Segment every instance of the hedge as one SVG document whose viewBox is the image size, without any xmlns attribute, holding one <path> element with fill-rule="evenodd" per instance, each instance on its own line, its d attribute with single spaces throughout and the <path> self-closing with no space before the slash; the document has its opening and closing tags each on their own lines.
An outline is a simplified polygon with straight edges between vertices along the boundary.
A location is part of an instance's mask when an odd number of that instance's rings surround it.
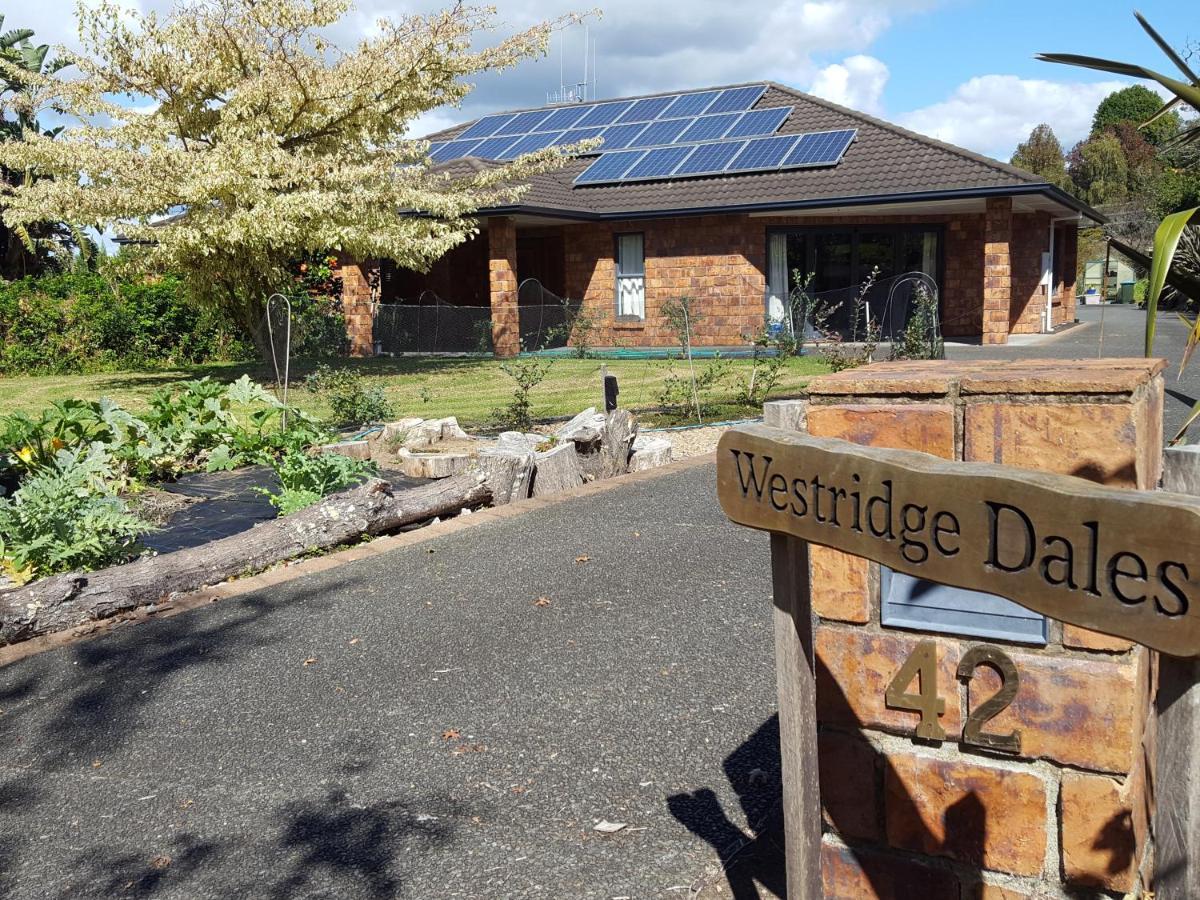
<svg viewBox="0 0 1200 900">
<path fill-rule="evenodd" d="M 185 301 L 180 281 L 175 277 L 111 284 L 98 273 L 48 275 L 0 283 L 0 374 L 72 374 L 121 369 L 153 369 L 216 361 L 253 359 L 254 346 L 222 312 Z"/>
</svg>

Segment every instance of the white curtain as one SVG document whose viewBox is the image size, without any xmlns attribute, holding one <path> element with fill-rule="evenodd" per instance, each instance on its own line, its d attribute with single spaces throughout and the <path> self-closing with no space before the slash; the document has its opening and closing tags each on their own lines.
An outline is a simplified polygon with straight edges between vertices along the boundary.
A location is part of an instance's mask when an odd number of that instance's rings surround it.
<svg viewBox="0 0 1200 900">
<path fill-rule="evenodd" d="M 769 235 L 768 252 L 768 285 L 767 314 L 769 322 L 778 323 L 784 321 L 787 308 L 788 280 L 787 257 L 787 235 L 783 233 L 773 233 Z"/>
<path fill-rule="evenodd" d="M 617 283 L 617 314 L 621 316 L 645 318 L 645 289 L 643 236 L 639 234 L 618 236 Z"/>
</svg>

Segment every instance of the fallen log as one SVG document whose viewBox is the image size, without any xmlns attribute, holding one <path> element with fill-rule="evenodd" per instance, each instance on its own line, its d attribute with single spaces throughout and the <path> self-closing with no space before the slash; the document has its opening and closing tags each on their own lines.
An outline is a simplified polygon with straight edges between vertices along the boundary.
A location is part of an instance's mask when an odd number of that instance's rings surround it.
<svg viewBox="0 0 1200 900">
<path fill-rule="evenodd" d="M 273 564 L 354 541 L 366 535 L 379 535 L 438 516 L 443 517 L 486 503 L 492 495 L 481 474 L 473 471 L 394 493 L 388 482 L 376 479 L 334 495 L 309 508 L 204 545 L 91 572 L 51 576 L 0 595 L 0 646 L 102 619 L 223 581 L 231 577 L 262 570 Z"/>
</svg>

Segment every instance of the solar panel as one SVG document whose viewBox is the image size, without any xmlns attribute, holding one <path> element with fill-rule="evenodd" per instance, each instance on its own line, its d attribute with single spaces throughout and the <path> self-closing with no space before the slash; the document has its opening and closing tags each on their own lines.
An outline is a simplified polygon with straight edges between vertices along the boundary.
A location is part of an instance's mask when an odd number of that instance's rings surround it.
<svg viewBox="0 0 1200 900">
<path fill-rule="evenodd" d="M 514 117 L 510 114 L 502 114 L 484 117 L 468 128 L 460 135 L 458 139 L 481 138 L 491 136 Z"/>
<path fill-rule="evenodd" d="M 722 172 L 733 157 L 745 147 L 747 141 L 726 141 L 699 145 L 673 172 L 674 176 L 710 174 Z"/>
<path fill-rule="evenodd" d="M 538 126 L 551 115 L 548 110 L 536 110 L 515 115 L 510 121 L 494 132 L 497 136 L 504 135 L 522 135 L 538 130 Z"/>
<path fill-rule="evenodd" d="M 611 152 L 603 154 L 575 179 L 576 184 L 598 183 L 619 181 L 633 165 L 646 155 L 645 150 Z"/>
<path fill-rule="evenodd" d="M 505 158 L 513 158 L 526 153 L 534 152 L 555 144 L 560 135 L 552 133 L 537 133 L 523 136 L 505 151 Z"/>
<path fill-rule="evenodd" d="M 792 107 L 776 108 L 750 111 L 742 114 L 740 119 L 726 135 L 726 137 L 751 137 L 775 133 L 792 112 Z"/>
<path fill-rule="evenodd" d="M 643 122 L 651 121 L 658 117 L 675 99 L 675 95 L 670 96 L 646 98 L 635 102 L 632 107 L 623 113 L 617 121 L 622 123 Z"/>
<path fill-rule="evenodd" d="M 583 127 L 612 124 L 627 110 L 633 105 L 633 101 L 624 101 L 617 103 L 608 103 L 597 106 L 577 123 L 578 127 Z"/>
<path fill-rule="evenodd" d="M 680 95 L 658 118 L 662 119 L 700 115 L 718 95 L 719 91 L 708 91 L 700 93 Z"/>
<path fill-rule="evenodd" d="M 449 142 L 441 143 L 431 146 L 430 157 L 436 164 L 468 156 L 483 141 L 475 140 L 456 140 Z"/>
<path fill-rule="evenodd" d="M 691 153 L 694 148 L 689 146 L 678 146 L 674 147 L 664 147 L 648 151 L 623 177 L 630 180 L 659 178 L 669 176 L 680 162 Z"/>
<path fill-rule="evenodd" d="M 784 160 L 784 165 L 792 167 L 823 165 L 832 165 L 838 162 L 855 138 L 856 130 L 842 130 L 829 132 L 805 134 Z"/>
<path fill-rule="evenodd" d="M 603 149 L 608 150 L 624 149 L 629 146 L 647 126 L 641 122 L 632 124 L 618 124 L 606 128 L 603 133 L 604 142 Z"/>
<path fill-rule="evenodd" d="M 705 112 L 710 114 L 739 111 L 750 109 L 762 96 L 766 90 L 765 84 L 746 87 L 728 89 L 722 92 L 719 96 Z"/>
<path fill-rule="evenodd" d="M 698 118 L 678 138 L 678 143 L 683 143 L 715 140 L 724 136 L 727 131 L 740 117 L 738 113 L 728 113 L 723 115 L 706 115 Z"/>
<path fill-rule="evenodd" d="M 594 108 L 591 104 L 560 108 L 551 113 L 545 120 L 540 123 L 539 130 L 554 131 L 571 128 L 577 124 L 580 120 Z"/>
<path fill-rule="evenodd" d="M 769 169 L 777 167 L 798 141 L 798 137 L 794 135 L 785 135 L 750 140 L 745 148 L 728 164 L 727 171 L 742 171 L 754 169 Z"/>
<path fill-rule="evenodd" d="M 497 160 L 506 158 L 506 150 L 518 140 L 515 136 L 509 136 L 489 138 L 483 141 L 474 149 L 474 155 L 482 159 Z"/>
<path fill-rule="evenodd" d="M 569 130 L 557 136 L 551 145 L 556 146 L 562 146 L 599 137 L 604 133 L 605 129 L 601 127 L 594 127 L 592 128 L 580 128 Z"/>
<path fill-rule="evenodd" d="M 694 119 L 676 119 L 674 120 L 662 120 L 649 124 L 628 146 L 633 147 L 646 147 L 666 145 L 674 142 L 678 137 L 691 123 Z"/>
</svg>

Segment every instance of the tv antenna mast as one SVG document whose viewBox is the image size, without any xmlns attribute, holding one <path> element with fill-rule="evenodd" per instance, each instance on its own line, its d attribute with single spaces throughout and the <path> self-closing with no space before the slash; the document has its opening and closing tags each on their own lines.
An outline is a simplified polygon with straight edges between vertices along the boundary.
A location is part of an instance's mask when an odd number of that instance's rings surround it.
<svg viewBox="0 0 1200 900">
<path fill-rule="evenodd" d="M 590 27 L 585 24 L 583 39 L 583 65 L 582 80 L 572 83 L 567 82 L 564 48 L 566 29 L 559 30 L 560 81 L 558 89 L 554 91 L 548 91 L 546 95 L 546 104 L 567 104 L 588 102 L 597 98 L 596 53 L 596 41 L 590 37 Z"/>
</svg>

